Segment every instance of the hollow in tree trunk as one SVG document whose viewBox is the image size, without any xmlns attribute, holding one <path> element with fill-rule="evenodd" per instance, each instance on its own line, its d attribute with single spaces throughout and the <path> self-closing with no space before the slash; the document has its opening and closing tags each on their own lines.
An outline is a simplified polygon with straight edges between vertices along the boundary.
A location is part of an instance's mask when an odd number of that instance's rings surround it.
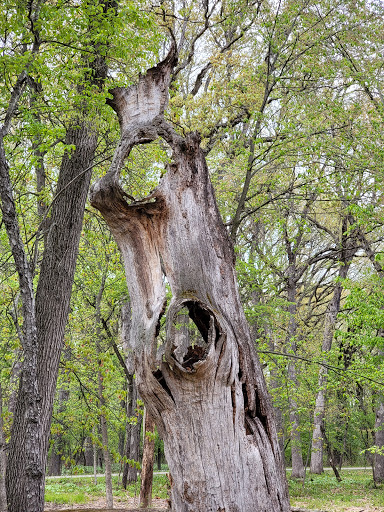
<svg viewBox="0 0 384 512">
<path fill-rule="evenodd" d="M 137 86 L 114 89 L 111 104 L 117 112 L 121 127 L 121 139 L 109 171 L 92 189 L 91 201 L 102 213 L 117 241 L 124 261 L 132 308 L 131 336 L 138 390 L 152 416 L 164 441 L 165 452 L 172 477 L 171 510 L 179 512 L 255 512 L 290 511 L 286 480 L 273 417 L 273 409 L 239 298 L 234 268 L 234 253 L 218 210 L 199 136 L 193 132 L 183 139 L 164 119 L 163 114 L 167 99 L 170 73 L 177 58 L 173 48 L 166 59 L 141 78 Z M 154 192 L 144 200 L 127 203 L 118 182 L 118 175 L 125 159 L 135 145 L 149 142 L 161 136 L 173 150 L 173 160 Z M 178 345 L 180 338 L 177 334 L 178 315 L 186 312 L 190 319 L 192 338 L 188 347 Z M 166 310 L 166 341 L 159 347 L 157 337 L 161 318 Z M 165 272 L 173 297 L 167 307 L 164 279 Z"/>
</svg>

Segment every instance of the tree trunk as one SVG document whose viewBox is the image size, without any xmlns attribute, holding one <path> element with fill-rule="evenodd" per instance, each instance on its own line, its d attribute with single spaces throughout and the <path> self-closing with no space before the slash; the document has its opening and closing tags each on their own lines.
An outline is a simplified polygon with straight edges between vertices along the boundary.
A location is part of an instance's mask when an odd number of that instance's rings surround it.
<svg viewBox="0 0 384 512">
<path fill-rule="evenodd" d="M 380 450 L 384 450 L 384 403 L 382 398 L 376 409 L 375 432 L 375 444 Z M 381 453 L 374 453 L 374 479 L 375 483 L 384 483 L 384 455 Z"/>
<path fill-rule="evenodd" d="M 1 383 L 0 381 L 0 512 L 7 512 L 7 501 L 5 481 L 6 467 L 7 461 L 5 447 L 6 449 L 6 444 L 3 426 L 3 408 L 2 410 L 3 403 Z"/>
<path fill-rule="evenodd" d="M 95 300 L 95 320 L 96 328 L 95 332 L 96 350 L 99 362 L 98 375 L 98 394 L 100 414 L 100 422 L 102 441 L 102 451 L 105 470 L 106 503 L 108 509 L 113 509 L 112 471 L 110 454 L 106 413 L 106 404 L 104 396 L 104 392 L 103 377 L 101 369 L 101 344 L 102 340 L 101 333 L 101 305 L 102 297 L 104 292 L 107 275 L 107 268 L 101 278 L 99 290 Z"/>
<path fill-rule="evenodd" d="M 97 452 L 98 452 L 97 448 L 96 439 L 97 434 L 97 430 L 94 426 L 93 431 L 93 468 L 94 480 L 94 484 L 97 485 Z"/>
<path fill-rule="evenodd" d="M 140 499 L 139 498 L 140 508 L 149 508 L 152 504 L 152 485 L 153 479 L 154 457 L 155 440 L 154 436 L 155 430 L 155 424 L 149 412 L 146 410 L 144 426 L 145 435 L 143 452 L 141 476 Z"/>
<path fill-rule="evenodd" d="M 156 458 L 157 466 L 157 470 L 160 471 L 162 470 L 162 450 L 160 444 L 159 444 L 157 448 Z"/>
<path fill-rule="evenodd" d="M 122 483 L 123 488 L 126 489 L 128 483 L 133 483 L 137 481 L 137 467 L 132 462 L 139 462 L 140 436 L 142 418 L 141 414 L 137 414 L 137 419 L 136 423 L 127 422 L 126 442 L 125 451 L 125 455 L 130 462 L 126 462 L 124 465 Z M 136 416 L 137 400 L 137 389 L 135 380 L 132 375 L 131 382 L 128 383 L 127 404 L 127 415 L 128 419 Z"/>
<path fill-rule="evenodd" d="M 89 467 L 93 467 L 93 445 L 92 440 L 90 436 L 87 436 L 84 443 L 84 451 L 85 465 Z"/>
<path fill-rule="evenodd" d="M 300 426 L 300 421 L 297 403 L 295 396 L 295 391 L 298 385 L 297 379 L 296 364 L 294 359 L 288 361 L 288 376 L 290 391 L 288 399 L 289 405 L 290 438 L 291 442 L 291 453 L 292 467 L 291 478 L 304 478 L 305 470 L 302 454 Z M 286 344 L 286 348 L 296 356 L 297 346 L 296 340 L 297 332 L 297 321 L 296 316 L 297 312 L 296 297 L 296 282 L 294 278 L 295 272 L 295 265 L 291 262 L 288 271 L 288 276 L 292 276 L 288 280 L 288 293 L 287 293 L 289 304 L 288 308 L 290 315 Z"/>
<path fill-rule="evenodd" d="M 48 466 L 48 474 L 51 476 L 60 476 L 62 469 L 62 460 L 64 448 L 64 441 L 62 433 L 58 433 L 53 436 L 53 444 Z M 58 393 L 58 414 L 62 414 L 66 406 L 69 396 L 69 391 L 67 390 L 60 389 Z"/>
<path fill-rule="evenodd" d="M 311 473 L 320 474 L 323 472 L 323 425 L 325 412 L 327 377 L 328 379 L 327 355 L 331 349 L 334 332 L 336 325 L 337 316 L 339 312 L 341 299 L 342 287 L 341 283 L 337 281 L 332 298 L 328 306 L 325 318 L 324 332 L 322 346 L 323 361 L 324 365 L 319 368 L 318 389 L 315 406 L 314 415 L 314 425 L 312 437 L 311 458 L 310 469 Z M 344 261 L 343 265 L 340 269 L 339 274 L 339 279 L 345 279 L 347 275 L 351 261 L 351 257 Z"/>
<path fill-rule="evenodd" d="M 199 136 L 191 133 L 184 138 L 175 133 L 163 117 L 171 71 L 175 62 L 175 53 L 172 49 L 167 59 L 140 78 L 139 84 L 128 89 L 114 89 L 111 103 L 118 113 L 122 135 L 109 172 L 92 188 L 91 203 L 101 211 L 117 241 L 123 257 L 132 307 L 131 337 L 135 361 L 138 389 L 162 436 L 173 482 L 171 492 L 172 510 L 179 512 L 205 512 L 209 510 L 225 512 L 290 511 L 286 481 L 273 416 L 273 410 L 239 297 L 234 269 L 234 253 L 217 207 Z M 128 205 L 118 182 L 118 175 L 125 159 L 135 145 L 152 141 L 161 136 L 173 149 L 173 161 L 159 185 L 148 198 Z M 178 312 L 187 311 L 197 338 L 185 351 L 178 349 L 176 331 Z M 166 308 L 166 298 L 163 269 L 171 289 L 172 299 L 166 312 L 166 343 L 159 347 L 157 338 L 160 319 Z"/>
<path fill-rule="evenodd" d="M 88 111 L 85 100 L 66 135 L 65 144 L 75 149 L 64 154 L 61 164 L 56 193 L 52 206 L 49 232 L 46 241 L 35 299 L 33 295 L 33 282 L 29 265 L 20 235 L 12 197 L 12 191 L 2 138 L 6 134 L 12 115 L 12 109 L 6 114 L 7 121 L 1 130 L 0 151 L 0 188 L 3 216 L 19 276 L 20 290 L 23 306 L 23 360 L 17 402 L 14 415 L 7 465 L 6 480 L 8 507 L 12 512 L 41 512 L 44 507 L 45 472 L 53 404 L 60 358 L 68 312 L 82 223 L 94 156 L 97 145 L 97 135 L 92 128 L 92 122 L 87 120 Z M 101 89 L 107 72 L 104 58 L 98 55 L 95 42 L 95 54 L 90 62 L 86 62 L 88 71 L 85 88 L 91 86 Z M 36 6 L 29 5 L 29 18 L 35 27 L 33 52 L 37 51 L 40 43 L 37 24 L 42 3 L 38 1 Z M 12 93 L 12 106 L 15 110 L 28 73 L 27 67 L 19 76 Z M 111 7 L 107 0 L 99 3 L 105 14 Z M 80 93 L 84 84 L 79 86 Z"/>
<path fill-rule="evenodd" d="M 7 472 L 7 487 L 9 507 L 12 512 L 40 512 L 44 505 L 45 466 L 48 449 L 51 418 L 60 358 L 68 312 L 85 204 L 91 173 L 91 169 L 79 178 L 80 170 L 90 168 L 97 142 L 97 136 L 87 124 L 79 122 L 80 126 L 69 129 L 65 144 L 77 145 L 73 154 L 64 156 L 57 189 L 60 194 L 52 206 L 51 225 L 47 245 L 44 252 L 36 298 L 36 321 L 39 352 L 36 366 L 37 370 L 37 389 L 34 393 L 39 397 L 38 434 L 39 438 L 33 441 L 38 448 L 34 468 L 30 475 L 26 472 L 25 447 L 26 425 L 24 421 L 26 402 L 23 386 L 25 370 L 23 368 L 11 436 Z M 24 356 L 24 362 L 30 361 L 32 357 Z M 30 493 L 37 497 L 33 503 Z M 26 492 L 28 487 L 34 490 Z"/>
<path fill-rule="evenodd" d="M 101 431 L 103 448 L 102 448 L 105 471 L 106 498 L 106 505 L 108 509 L 113 509 L 113 500 L 112 479 L 112 475 L 111 460 L 109 450 L 109 445 L 107 423 L 106 418 L 104 412 L 100 416 Z M 105 406 L 105 402 L 103 396 L 103 388 L 100 371 L 98 377 L 99 384 L 98 382 L 99 399 L 101 406 Z"/>
</svg>

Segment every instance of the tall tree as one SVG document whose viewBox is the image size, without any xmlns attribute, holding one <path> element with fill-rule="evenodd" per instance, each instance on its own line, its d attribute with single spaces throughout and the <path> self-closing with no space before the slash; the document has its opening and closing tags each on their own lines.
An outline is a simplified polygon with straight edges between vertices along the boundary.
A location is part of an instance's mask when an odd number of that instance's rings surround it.
<svg viewBox="0 0 384 512">
<path fill-rule="evenodd" d="M 34 270 L 28 259 L 28 251 L 20 232 L 9 163 L 7 159 L 5 140 L 18 109 L 22 109 L 22 99 L 27 86 L 47 77 L 39 74 L 53 67 L 50 52 L 39 53 L 41 46 L 50 44 L 72 49 L 71 31 L 57 33 L 57 6 L 40 0 L 12 6 L 10 20 L 15 23 L 10 32 L 8 18 L 4 21 L 6 38 L 13 40 L 22 39 L 21 45 L 6 40 L 6 47 L 22 48 L 22 54 L 15 56 L 12 71 L 19 73 L 12 86 L 0 136 L 0 189 L 2 213 L 19 279 L 23 321 L 21 335 L 23 358 L 17 402 L 13 422 L 6 476 L 8 505 L 13 512 L 29 511 L 36 512 L 43 510 L 45 469 L 53 401 L 74 273 L 85 204 L 98 141 L 98 136 L 95 124 L 95 115 L 103 103 L 103 91 L 107 70 L 105 58 L 116 18 L 116 6 L 114 2 L 81 3 L 80 8 L 67 5 L 61 7 L 70 28 L 87 27 L 81 39 L 79 65 L 76 71 L 78 83 L 67 95 L 74 97 L 74 116 L 69 120 L 64 140 L 65 150 L 61 161 L 55 197 L 51 206 L 48 232 L 46 238 L 35 298 L 34 293 Z M 72 15 L 79 21 L 80 25 L 69 23 Z M 34 95 L 42 90 L 33 88 Z M 39 159 L 39 171 L 43 170 Z"/>
<path fill-rule="evenodd" d="M 290 510 L 286 481 L 274 421 L 272 408 L 261 369 L 239 299 L 234 271 L 233 251 L 217 208 L 199 136 L 193 133 L 182 138 L 164 118 L 171 72 L 176 63 L 176 51 L 174 43 L 167 57 L 160 65 L 149 70 L 135 87 L 114 89 L 111 104 L 117 112 L 121 128 L 121 138 L 109 172 L 92 188 L 91 203 L 101 211 L 118 243 L 123 257 L 132 307 L 131 337 L 135 342 L 134 350 L 139 391 L 155 421 L 163 439 L 172 477 L 172 509 L 178 511 L 197 511 L 235 509 L 244 511 L 263 510 L 286 511 Z M 145 199 L 128 204 L 118 180 L 124 161 L 134 146 L 150 142 L 162 136 L 172 150 L 172 161 L 155 191 Z M 200 340 L 177 354 L 175 329 L 178 312 L 185 307 L 200 334 Z M 163 271 L 173 292 L 166 316 L 166 341 L 159 351 L 157 337 L 160 319 L 166 307 Z"/>
</svg>

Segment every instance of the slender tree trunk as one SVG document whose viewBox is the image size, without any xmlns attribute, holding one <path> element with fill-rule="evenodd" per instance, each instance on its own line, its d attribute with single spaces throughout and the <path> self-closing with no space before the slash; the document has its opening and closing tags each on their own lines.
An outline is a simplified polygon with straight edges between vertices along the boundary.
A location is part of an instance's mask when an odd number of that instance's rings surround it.
<svg viewBox="0 0 384 512">
<path fill-rule="evenodd" d="M 289 405 L 290 436 L 291 444 L 291 451 L 292 467 L 291 478 L 304 478 L 305 470 L 302 453 L 300 426 L 300 421 L 297 402 L 295 398 L 295 392 L 298 384 L 295 360 L 290 359 L 288 363 L 288 376 L 290 391 L 288 399 Z M 296 300 L 296 284 L 293 278 L 288 279 L 288 298 L 289 304 L 288 308 L 290 315 L 288 330 L 288 334 L 286 342 L 286 347 L 291 353 L 296 354 L 297 348 L 296 338 L 297 334 L 297 324 L 296 315 L 297 311 Z M 294 274 L 294 267 L 288 269 L 288 274 Z"/>
<path fill-rule="evenodd" d="M 1 382 L 0 383 L 0 512 L 7 512 L 7 499 L 5 481 L 6 469 L 6 465 L 7 461 L 5 447 L 6 449 L 6 444 L 4 432 L 3 417 L 3 402 Z"/>
<path fill-rule="evenodd" d="M 138 395 L 136 381 L 134 377 L 135 369 L 134 371 L 133 345 L 130 335 L 131 323 L 131 306 L 129 302 L 123 305 L 121 314 L 122 322 L 122 327 L 121 332 L 124 351 L 126 355 L 126 365 L 129 375 L 127 386 L 127 419 L 137 417 L 136 423 L 127 423 L 125 455 L 130 462 L 124 463 L 122 482 L 122 486 L 126 489 L 128 483 L 133 483 L 137 481 L 137 467 L 131 461 L 139 462 L 140 442 L 140 437 L 142 417 L 137 410 L 137 405 Z"/>
<path fill-rule="evenodd" d="M 58 433 L 53 436 L 53 443 L 51 455 L 49 460 L 48 469 L 48 474 L 51 476 L 60 476 L 62 469 L 62 460 L 64 448 L 64 441 L 62 433 Z M 64 410 L 69 397 L 69 391 L 67 390 L 60 389 L 58 393 L 58 414 L 62 414 Z"/>
<path fill-rule="evenodd" d="M 137 84 L 129 89 L 115 88 L 111 103 L 118 112 L 122 137 L 107 175 L 93 187 L 91 201 L 102 213 L 118 242 L 124 262 L 132 307 L 131 339 L 133 344 L 138 390 L 154 419 L 163 440 L 173 482 L 171 492 L 172 510 L 179 512 L 233 511 L 242 512 L 288 512 L 290 508 L 285 475 L 274 422 L 273 409 L 238 294 L 234 269 L 234 254 L 217 207 L 199 137 L 193 133 L 182 139 L 164 120 L 163 113 L 167 100 L 170 73 L 175 62 L 174 48 L 165 61 L 149 71 Z M 118 175 L 125 159 L 135 145 L 153 140 L 162 137 L 173 149 L 173 161 L 159 185 L 149 198 L 128 205 L 118 182 Z M 179 312 L 186 309 L 200 337 L 197 343 L 189 346 L 186 353 L 177 350 L 175 335 Z M 157 337 L 160 319 L 165 310 L 166 298 L 163 269 L 173 294 L 166 315 L 166 343 L 158 349 Z"/>
<path fill-rule="evenodd" d="M 97 485 L 97 452 L 98 452 L 97 448 L 96 439 L 97 431 L 95 427 L 94 426 L 93 433 L 93 444 L 92 442 L 93 450 L 93 464 L 94 480 L 94 484 Z"/>
<path fill-rule="evenodd" d="M 35 306 L 32 276 L 20 232 L 14 200 L 9 168 L 6 158 L 2 134 L 0 132 L 0 189 L 1 205 L 3 220 L 11 247 L 13 257 L 18 274 L 22 304 L 23 322 L 22 332 L 20 333 L 24 356 L 19 383 L 19 392 L 15 410 L 7 465 L 6 480 L 8 507 L 11 512 L 19 512 L 27 510 L 39 512 L 39 508 L 43 508 L 42 493 L 44 474 L 44 468 L 40 461 L 40 446 L 42 441 L 41 428 L 41 398 L 38 385 L 38 354 Z M 13 505 L 14 497 L 18 502 L 22 501 L 23 505 Z M 19 445 L 15 442 L 19 438 Z"/>
<path fill-rule="evenodd" d="M 85 465 L 89 467 L 93 466 L 93 444 L 90 436 L 87 436 L 84 443 L 84 451 Z"/>
<path fill-rule="evenodd" d="M 19 276 L 21 294 L 23 306 L 23 346 L 24 356 L 9 448 L 6 478 L 8 508 L 13 512 L 41 512 L 44 507 L 45 470 L 48 448 L 51 418 L 60 357 L 63 342 L 84 211 L 93 160 L 97 144 L 97 135 L 86 118 L 88 112 L 79 112 L 79 119 L 75 119 L 67 132 L 65 144 L 75 148 L 71 153 L 65 153 L 61 164 L 56 194 L 52 207 L 50 227 L 46 241 L 35 299 L 33 295 L 33 285 L 31 273 L 17 224 L 17 216 L 12 205 L 12 191 L 2 138 L 6 130 L 2 129 L 0 144 L 0 188 L 3 216 Z M 97 56 L 87 64 L 92 70 L 88 77 L 88 85 L 101 88 L 106 75 L 105 60 Z M 27 76 L 27 68 L 20 75 L 12 93 L 13 108 L 15 109 Z M 37 2 L 34 10 L 30 4 L 30 19 L 37 23 L 42 2 Z M 39 48 L 38 24 L 34 23 L 34 53 Z M 100 3 L 105 12 L 112 6 L 107 3 Z M 8 125 L 11 117 L 8 112 L 6 118 Z"/>
<path fill-rule="evenodd" d="M 106 502 L 107 508 L 112 509 L 113 505 L 112 474 L 111 460 L 109 450 L 109 444 L 106 411 L 106 404 L 104 396 L 104 391 L 103 378 L 100 361 L 101 353 L 101 343 L 102 339 L 101 334 L 101 303 L 107 276 L 107 267 L 102 276 L 99 290 L 95 302 L 95 316 L 96 330 L 95 334 L 96 342 L 96 349 L 99 361 L 98 378 L 98 393 L 100 413 L 100 421 L 102 441 L 102 449 L 105 472 L 106 496 Z"/>
<path fill-rule="evenodd" d="M 158 471 L 161 471 L 162 467 L 162 452 L 161 447 L 162 446 L 158 445 L 156 456 L 157 468 Z"/>
<path fill-rule="evenodd" d="M 149 508 L 152 504 L 152 485 L 153 479 L 154 457 L 155 440 L 154 436 L 155 430 L 155 424 L 153 419 L 148 411 L 146 411 L 144 428 L 145 434 L 142 464 L 141 476 L 140 499 L 139 498 L 140 508 Z"/>
<path fill-rule="evenodd" d="M 384 444 L 384 403 L 382 399 L 376 409 L 375 430 L 375 446 L 376 446 L 383 450 Z M 379 453 L 375 453 L 374 458 L 374 477 L 375 483 L 384 483 L 384 455 Z"/>
<path fill-rule="evenodd" d="M 378 402 L 376 406 L 375 424 L 374 435 L 374 443 L 380 450 L 384 450 L 384 396 L 381 392 L 378 398 Z M 375 483 L 384 483 L 384 453 L 375 453 L 374 456 L 373 472 L 373 476 Z M 384 356 L 384 351 L 380 350 L 379 353 L 380 356 Z"/>
<path fill-rule="evenodd" d="M 125 455 L 129 461 L 139 461 L 140 437 L 142 418 L 141 414 L 136 415 L 137 401 L 138 397 L 136 383 L 133 377 L 128 385 L 127 416 L 129 418 L 137 417 L 136 423 L 127 423 L 126 441 L 125 450 Z M 124 464 L 122 482 L 123 489 L 126 489 L 128 483 L 133 483 L 137 481 L 137 468 L 133 463 L 128 462 Z"/>
<path fill-rule="evenodd" d="M 328 377 L 327 356 L 331 349 L 334 332 L 336 326 L 336 322 L 340 307 L 342 289 L 342 285 L 339 281 L 336 285 L 332 298 L 328 306 L 325 318 L 325 323 L 322 347 L 323 361 L 324 365 L 321 366 L 319 371 L 318 388 L 316 399 L 314 414 L 314 425 L 312 437 L 311 460 L 310 469 L 311 473 L 320 474 L 323 472 L 323 425 L 325 412 L 326 396 L 326 389 Z M 347 275 L 350 266 L 350 262 L 345 264 L 340 268 L 339 275 L 340 279 L 344 279 Z"/>
<path fill-rule="evenodd" d="M 105 469 L 106 500 L 106 504 L 108 509 L 113 509 L 113 500 L 112 477 L 112 473 L 111 460 L 109 450 L 109 444 L 107 424 L 105 413 L 102 412 L 100 415 L 100 420 L 102 440 L 103 447 L 102 448 L 103 457 Z M 103 390 L 102 377 L 100 370 L 98 373 L 98 390 L 100 406 L 105 408 L 105 402 L 103 394 Z"/>
</svg>

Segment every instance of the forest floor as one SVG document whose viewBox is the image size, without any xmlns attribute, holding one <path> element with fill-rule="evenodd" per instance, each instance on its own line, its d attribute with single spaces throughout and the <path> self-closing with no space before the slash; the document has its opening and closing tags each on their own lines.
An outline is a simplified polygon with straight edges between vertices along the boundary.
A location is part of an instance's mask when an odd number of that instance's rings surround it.
<svg viewBox="0 0 384 512">
<path fill-rule="evenodd" d="M 315 475 L 307 474 L 305 482 L 288 479 L 289 483 L 291 503 L 293 509 L 300 510 L 332 512 L 384 512 L 384 486 L 374 488 L 372 477 L 372 472 L 368 470 L 341 470 L 342 483 L 337 482 L 333 474 L 328 471 L 321 475 Z M 104 495 L 105 491 L 104 479 L 98 479 L 97 486 L 88 478 L 75 478 L 61 477 L 61 479 L 47 480 L 45 512 L 73 511 L 92 512 L 107 511 Z M 117 476 L 114 480 L 114 510 L 127 511 L 131 512 L 138 511 L 139 482 L 130 486 L 126 491 L 117 487 Z M 162 512 L 167 509 L 168 481 L 166 475 L 154 475 L 152 512 Z"/>
</svg>

